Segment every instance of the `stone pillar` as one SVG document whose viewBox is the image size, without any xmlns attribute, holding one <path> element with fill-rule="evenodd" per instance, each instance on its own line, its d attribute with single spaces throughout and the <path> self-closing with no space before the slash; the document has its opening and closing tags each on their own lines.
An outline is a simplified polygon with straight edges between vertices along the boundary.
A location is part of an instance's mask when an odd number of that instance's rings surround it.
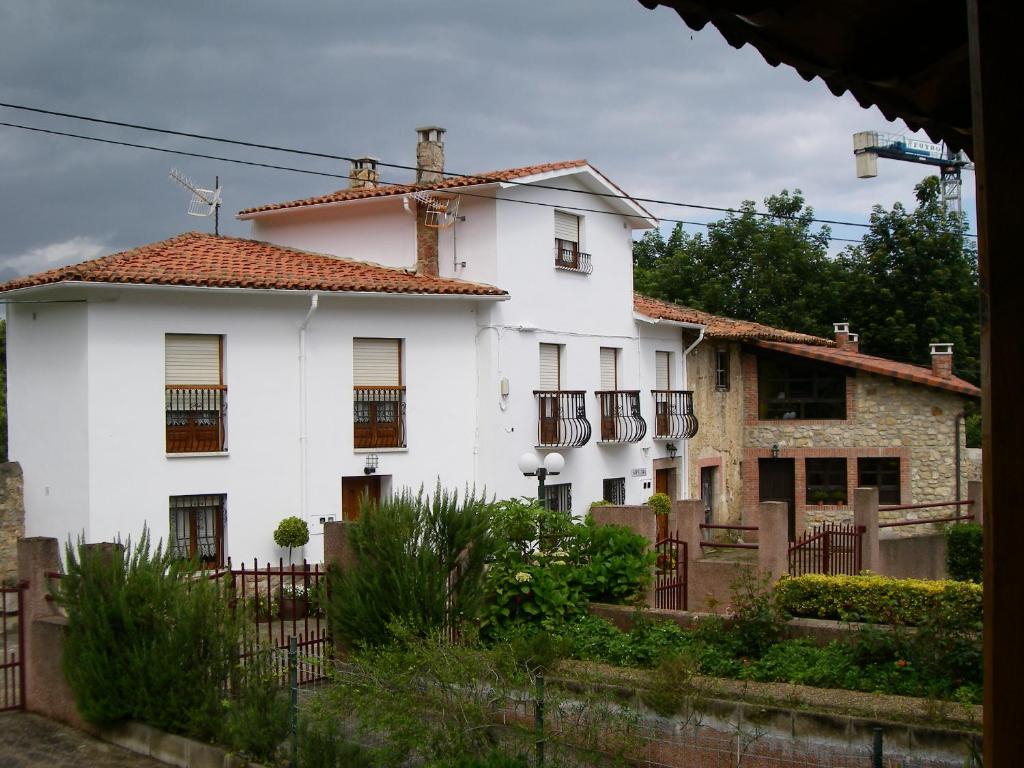
<svg viewBox="0 0 1024 768">
<path fill-rule="evenodd" d="M 983 486 L 981 481 L 977 480 L 969 480 L 967 484 L 967 496 L 973 503 L 967 506 L 966 513 L 974 516 L 973 521 L 975 524 L 983 526 L 984 522 L 983 497 Z"/>
<path fill-rule="evenodd" d="M 16 462 L 0 463 L 0 582 L 17 577 L 17 540 L 24 535 L 24 516 L 23 477 L 20 465 Z"/>
<path fill-rule="evenodd" d="M 770 574 L 773 582 L 789 572 L 788 507 L 787 502 L 767 501 L 759 504 L 760 531 L 758 555 L 760 569 L 764 573 Z"/>
<path fill-rule="evenodd" d="M 326 566 L 345 570 L 353 565 L 355 556 L 351 541 L 352 527 L 358 523 L 351 521 L 333 521 L 324 523 L 324 562 Z"/>
<path fill-rule="evenodd" d="M 691 562 L 701 557 L 701 550 L 700 543 L 703 537 L 700 524 L 704 522 L 704 506 L 702 500 L 678 500 L 673 502 L 672 511 L 669 516 L 669 529 L 670 535 L 678 530 L 679 538 L 687 543 L 687 558 Z"/>
<path fill-rule="evenodd" d="M 71 690 L 64 676 L 62 668 L 63 643 L 67 620 L 60 612 L 55 603 L 46 599 L 50 593 L 47 572 L 60 572 L 59 542 L 54 537 L 21 538 L 18 542 L 18 580 L 28 584 L 24 593 L 23 612 L 19 619 L 24 625 L 25 646 L 21 651 L 22 662 L 25 666 L 25 689 L 22 695 L 26 710 L 60 721 L 81 729 L 90 729 L 78 713 Z"/>
<path fill-rule="evenodd" d="M 879 573 L 881 567 L 879 537 L 879 514 L 878 491 L 877 487 L 855 488 L 854 495 L 854 526 L 864 526 L 865 531 L 861 539 L 862 545 L 862 555 L 861 570 Z"/>
<path fill-rule="evenodd" d="M 591 508 L 590 515 L 596 525 L 617 525 L 626 527 L 647 539 L 652 547 L 657 543 L 657 524 L 656 517 L 650 507 L 638 505 L 599 505 Z M 670 531 L 671 529 L 671 515 L 670 517 Z"/>
</svg>

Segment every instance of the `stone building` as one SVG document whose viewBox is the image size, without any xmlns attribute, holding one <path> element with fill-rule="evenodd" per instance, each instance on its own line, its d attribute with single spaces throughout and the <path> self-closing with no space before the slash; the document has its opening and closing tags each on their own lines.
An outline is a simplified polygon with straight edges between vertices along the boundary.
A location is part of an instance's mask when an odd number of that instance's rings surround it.
<svg viewBox="0 0 1024 768">
<path fill-rule="evenodd" d="M 709 521 L 738 524 L 762 500 L 783 500 L 789 504 L 791 533 L 822 521 L 850 521 L 854 487 L 878 486 L 882 505 L 947 501 L 963 495 L 967 480 L 980 477 L 979 458 L 966 450 L 963 411 L 968 400 L 981 398 L 979 388 L 952 375 L 952 344 L 932 344 L 932 369 L 859 353 L 859 338 L 843 323 L 837 323 L 835 340 L 795 333 L 750 322 L 729 319 L 637 295 L 636 312 L 661 319 L 703 325 L 704 337 L 692 350 L 686 365 L 701 430 L 689 443 L 689 496 L 703 498 Z M 888 516 L 906 518 L 902 510 Z"/>
</svg>

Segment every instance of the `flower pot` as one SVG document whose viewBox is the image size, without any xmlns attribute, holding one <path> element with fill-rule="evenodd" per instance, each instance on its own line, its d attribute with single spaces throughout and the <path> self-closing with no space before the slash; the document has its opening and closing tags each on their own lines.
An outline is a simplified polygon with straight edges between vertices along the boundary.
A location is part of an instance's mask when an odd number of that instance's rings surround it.
<svg viewBox="0 0 1024 768">
<path fill-rule="evenodd" d="M 305 597 L 289 597 L 281 596 L 280 601 L 279 617 L 284 620 L 295 620 L 305 618 L 308 614 L 308 599 Z"/>
</svg>

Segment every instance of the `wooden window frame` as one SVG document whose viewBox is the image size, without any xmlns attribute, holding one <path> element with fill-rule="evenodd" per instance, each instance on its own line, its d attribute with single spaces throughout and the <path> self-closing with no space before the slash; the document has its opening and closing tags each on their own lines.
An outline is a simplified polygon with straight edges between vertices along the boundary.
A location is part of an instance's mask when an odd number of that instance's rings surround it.
<svg viewBox="0 0 1024 768">
<path fill-rule="evenodd" d="M 805 504 L 809 506 L 821 504 L 844 506 L 849 504 L 848 485 L 848 463 L 846 457 L 811 457 L 805 459 Z"/>
<path fill-rule="evenodd" d="M 771 421 L 806 420 L 844 420 L 848 418 L 847 404 L 848 376 L 843 369 L 814 361 L 776 356 L 763 355 L 758 357 L 758 419 Z M 839 391 L 835 394 L 827 394 L 826 389 L 838 386 Z M 807 394 L 796 395 L 791 392 L 804 388 Z M 786 409 L 780 413 L 779 408 Z"/>
<path fill-rule="evenodd" d="M 730 361 L 729 350 L 727 346 L 722 345 L 715 348 L 715 385 L 716 391 L 729 391 L 730 387 Z"/>
<path fill-rule="evenodd" d="M 900 457 L 890 456 L 883 457 L 857 457 L 857 473 L 858 487 L 878 487 L 880 504 L 902 504 L 902 461 Z M 887 467 L 882 466 L 882 462 L 893 462 L 894 465 Z M 881 479 L 886 479 L 890 482 L 881 483 Z"/>
</svg>

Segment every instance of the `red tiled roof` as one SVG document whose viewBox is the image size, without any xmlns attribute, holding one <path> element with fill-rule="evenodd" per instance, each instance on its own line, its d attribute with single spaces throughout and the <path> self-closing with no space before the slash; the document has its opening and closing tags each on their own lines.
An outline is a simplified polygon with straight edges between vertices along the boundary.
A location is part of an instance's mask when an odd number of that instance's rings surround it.
<svg viewBox="0 0 1024 768">
<path fill-rule="evenodd" d="M 361 199 L 407 194 L 412 192 L 440 190 L 506 181 L 511 181 L 543 173 L 573 168 L 581 168 L 589 165 L 585 159 L 549 163 L 489 172 L 470 177 L 462 176 L 447 178 L 439 182 L 430 184 L 390 184 L 352 189 L 347 188 L 319 196 L 250 208 L 240 211 L 238 217 L 256 213 Z"/>
<path fill-rule="evenodd" d="M 750 321 L 738 320 L 715 315 L 696 309 L 655 299 L 636 293 L 634 293 L 634 309 L 638 313 L 651 318 L 693 323 L 705 326 L 705 336 L 714 339 L 737 341 L 769 340 L 823 346 L 834 346 L 834 341 L 824 338 L 775 328 Z"/>
<path fill-rule="evenodd" d="M 821 361 L 945 390 L 976 398 L 981 398 L 981 390 L 969 382 L 953 376 L 947 377 L 936 375 L 928 368 L 837 348 L 824 348 L 802 344 L 782 343 L 767 341 L 755 341 L 757 347 Z"/>
<path fill-rule="evenodd" d="M 496 287 L 448 278 L 422 276 L 410 271 L 303 251 L 251 240 L 188 232 L 169 239 L 108 256 L 15 279 L 0 286 L 1 292 L 68 281 L 79 282 L 232 288 L 414 294 L 502 296 L 508 293 Z"/>
</svg>

